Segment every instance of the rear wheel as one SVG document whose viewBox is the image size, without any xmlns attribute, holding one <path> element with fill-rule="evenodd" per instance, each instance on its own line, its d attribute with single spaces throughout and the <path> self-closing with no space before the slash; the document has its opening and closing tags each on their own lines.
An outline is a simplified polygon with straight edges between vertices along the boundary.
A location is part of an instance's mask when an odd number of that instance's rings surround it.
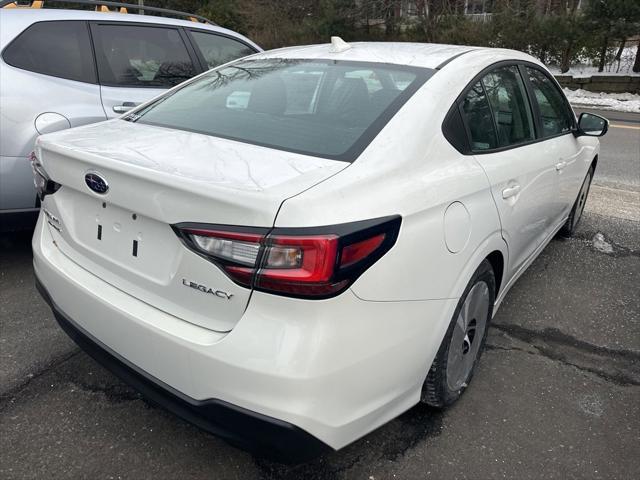
<svg viewBox="0 0 640 480">
<path fill-rule="evenodd" d="M 577 198 L 566 222 L 560 231 L 560 234 L 567 237 L 573 236 L 576 230 L 584 209 L 587 200 L 594 171 L 593 167 L 591 167 L 584 180 Z"/>
<path fill-rule="evenodd" d="M 471 278 L 457 306 L 449 327 L 424 383 L 421 400 L 431 406 L 442 407 L 452 404 L 459 398 L 470 382 L 484 346 L 495 300 L 495 276 L 490 263 L 485 259 Z"/>
</svg>

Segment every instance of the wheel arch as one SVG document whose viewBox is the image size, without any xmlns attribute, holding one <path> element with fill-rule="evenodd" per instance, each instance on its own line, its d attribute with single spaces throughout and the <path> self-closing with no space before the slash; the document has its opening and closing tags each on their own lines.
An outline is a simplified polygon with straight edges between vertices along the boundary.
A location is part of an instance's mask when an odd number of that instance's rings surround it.
<svg viewBox="0 0 640 480">
<path fill-rule="evenodd" d="M 455 285 L 452 292 L 451 298 L 460 298 L 473 274 L 483 261 L 487 260 L 492 266 L 496 280 L 496 298 L 498 298 L 500 290 L 505 284 L 505 269 L 508 264 L 508 248 L 506 243 L 499 230 L 493 233 L 480 244 L 470 256 L 464 268 L 461 272 Z"/>
<path fill-rule="evenodd" d="M 488 254 L 486 258 L 492 266 L 494 273 L 496 285 L 496 298 L 498 297 L 502 283 L 504 272 L 505 260 L 503 254 L 500 250 L 495 250 Z"/>
</svg>

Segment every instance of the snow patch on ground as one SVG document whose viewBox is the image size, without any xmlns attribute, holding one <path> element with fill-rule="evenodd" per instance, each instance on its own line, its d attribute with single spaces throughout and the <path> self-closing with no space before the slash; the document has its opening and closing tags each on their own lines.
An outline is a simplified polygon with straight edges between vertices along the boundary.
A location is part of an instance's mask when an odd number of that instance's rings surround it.
<svg viewBox="0 0 640 480">
<path fill-rule="evenodd" d="M 640 73 L 633 72 L 632 70 L 608 71 L 598 72 L 598 68 L 593 66 L 579 65 L 571 68 L 566 72 L 562 73 L 558 67 L 553 66 L 548 68 L 554 76 L 564 75 L 571 76 L 575 78 L 586 78 L 596 76 L 640 76 Z"/>
<path fill-rule="evenodd" d="M 604 235 L 601 233 L 597 233 L 592 240 L 592 244 L 595 249 L 603 253 L 610 254 L 614 252 L 612 245 L 606 241 Z"/>
<path fill-rule="evenodd" d="M 574 65 L 565 73 L 560 72 L 559 66 L 555 65 L 549 65 L 548 68 L 554 75 L 570 75 L 574 77 L 583 78 L 602 75 L 611 76 L 640 76 L 640 72 L 633 72 L 632 69 L 638 47 L 634 46 L 628 46 L 624 48 L 619 62 L 615 60 L 611 61 L 604 66 L 604 72 L 598 72 L 598 67 L 593 65 L 589 58 L 579 57 L 578 64 Z M 612 55 L 618 49 L 610 48 Z"/>
<path fill-rule="evenodd" d="M 564 92 L 572 106 L 585 107 L 592 107 L 605 110 L 611 110 L 636 113 L 640 113 L 640 95 L 629 93 L 615 93 L 593 92 L 580 89 L 572 90 L 565 88 Z"/>
</svg>

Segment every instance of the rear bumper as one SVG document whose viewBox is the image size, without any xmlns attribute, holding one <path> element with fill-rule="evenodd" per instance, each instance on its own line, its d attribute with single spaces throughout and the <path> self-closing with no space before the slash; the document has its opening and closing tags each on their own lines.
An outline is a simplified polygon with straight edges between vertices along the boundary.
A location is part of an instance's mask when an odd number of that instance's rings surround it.
<svg viewBox="0 0 640 480">
<path fill-rule="evenodd" d="M 293 444 L 293 454 L 341 448 L 402 413 L 419 401 L 422 384 L 455 308 L 456 299 L 406 302 L 370 302 L 361 300 L 349 290 L 332 299 L 316 301 L 289 298 L 254 292 L 245 313 L 230 332 L 216 332 L 175 317 L 116 288 L 71 260 L 57 246 L 64 238 L 46 224 L 41 213 L 32 242 L 35 274 L 44 287 L 63 327 L 80 333 L 127 367 L 126 372 L 152 381 L 144 387 L 152 392 L 169 392 L 174 398 L 165 405 L 180 415 L 246 448 L 278 457 Z M 242 411 L 252 420 L 237 420 Z M 221 415 L 222 408 L 233 410 L 233 414 Z M 260 420 L 262 427 L 254 427 L 255 418 Z M 290 461 L 294 456 L 288 452 L 285 459 Z"/>
<path fill-rule="evenodd" d="M 96 339 L 63 313 L 53 301 L 40 281 L 36 276 L 36 287 L 44 299 L 50 306 L 59 325 L 76 344 L 107 369 L 138 391 L 146 398 L 206 431 L 223 438 L 232 444 L 249 451 L 285 463 L 296 463 L 306 461 L 333 449 L 313 436 L 292 424 L 245 409 L 217 399 L 195 400 L 181 393 L 157 379 L 140 370 Z"/>
</svg>

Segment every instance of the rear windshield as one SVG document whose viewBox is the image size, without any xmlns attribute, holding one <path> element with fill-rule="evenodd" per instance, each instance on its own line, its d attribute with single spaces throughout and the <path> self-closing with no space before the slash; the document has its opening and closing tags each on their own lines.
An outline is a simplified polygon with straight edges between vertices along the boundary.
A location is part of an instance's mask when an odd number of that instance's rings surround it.
<svg viewBox="0 0 640 480">
<path fill-rule="evenodd" d="M 435 71 L 427 69 L 384 64 L 341 61 L 274 59 L 243 60 L 209 72 L 141 110 L 126 116 L 127 120 L 205 134 L 278 149 L 338 160 L 353 161 L 406 101 Z"/>
</svg>

